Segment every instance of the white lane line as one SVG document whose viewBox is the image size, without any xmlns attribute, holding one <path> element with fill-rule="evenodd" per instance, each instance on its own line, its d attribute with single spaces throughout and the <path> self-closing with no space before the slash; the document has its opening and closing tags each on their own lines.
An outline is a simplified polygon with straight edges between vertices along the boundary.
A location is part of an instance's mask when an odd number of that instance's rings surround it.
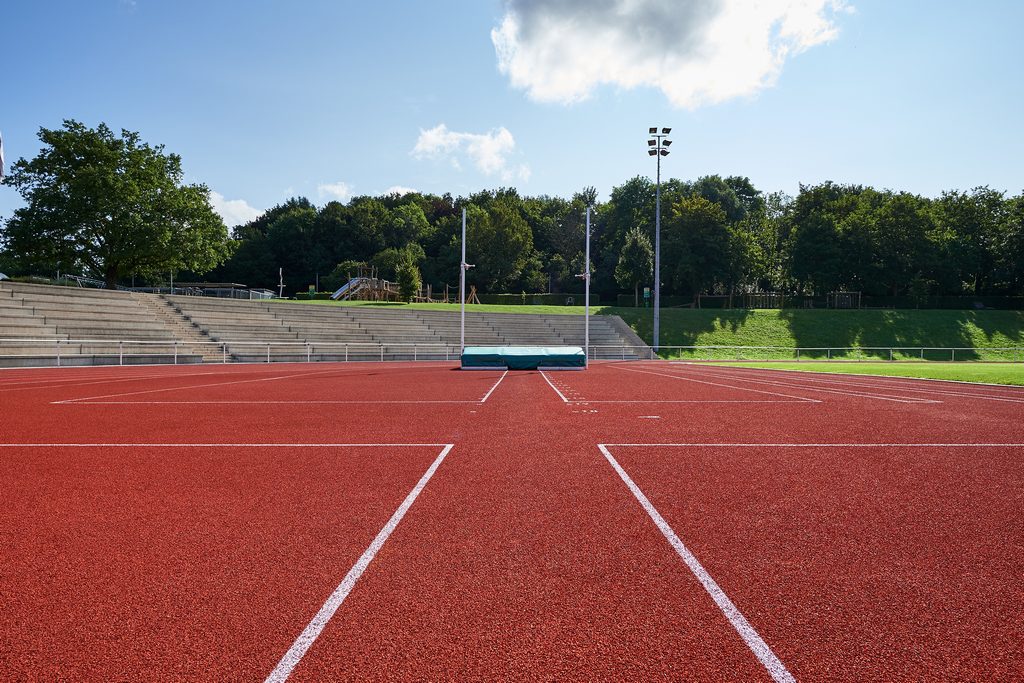
<svg viewBox="0 0 1024 683">
<path fill-rule="evenodd" d="M 556 393 L 565 403 L 569 403 L 569 401 L 555 385 L 551 381 L 546 374 L 542 370 L 541 374 L 547 382 Z"/>
<path fill-rule="evenodd" d="M 772 386 L 778 386 L 803 390 L 836 394 L 902 403 L 927 404 L 942 403 L 942 401 L 923 398 L 877 394 L 848 390 L 832 389 L 810 386 L 806 383 L 800 384 L 795 384 L 774 380 L 750 378 L 727 374 L 697 373 L 699 376 L 716 378 Z"/>
<path fill-rule="evenodd" d="M 484 403 L 488 399 L 509 372 L 507 369 L 505 371 L 498 380 L 484 396 L 478 403 Z"/>
<path fill-rule="evenodd" d="M 675 400 L 659 400 L 655 399 L 649 400 L 637 399 L 635 400 L 583 400 L 573 401 L 577 403 L 628 404 L 655 404 L 666 403 L 671 404 L 676 403 L 695 404 L 712 403 L 716 404 L 723 403 L 747 403 L 770 404 L 797 404 L 820 403 L 820 401 L 796 400 L 745 399 L 712 399 L 702 400 L 698 399 L 688 400 L 683 399 Z"/>
<path fill-rule="evenodd" d="M 0 443 L 0 447 L 15 448 L 51 448 L 74 447 L 91 448 L 95 447 L 112 448 L 214 448 L 218 447 L 231 448 L 279 448 L 362 447 L 437 447 L 450 445 L 441 443 L 211 443 L 113 443 L 91 442 L 67 443 L 49 443 L 36 442 L 32 443 Z"/>
<path fill-rule="evenodd" d="M 688 361 L 670 361 L 669 364 L 740 371 L 741 370 L 760 371 L 772 373 L 795 373 L 805 375 L 830 375 L 844 377 L 850 377 L 876 379 L 903 380 L 910 382 L 925 382 L 958 384 L 967 387 L 987 387 L 1005 389 L 1011 391 L 1024 391 L 1024 387 L 1020 385 L 1002 384 L 951 379 L 916 377 L 896 375 L 876 375 L 850 372 L 834 373 L 812 370 L 781 368 L 766 368 L 732 367 Z"/>
<path fill-rule="evenodd" d="M 426 472 L 347 574 L 265 680 L 266 683 L 281 683 L 287 679 L 352 590 L 363 573 L 392 533 L 452 448 L 454 444 L 447 444 Z"/>
<path fill-rule="evenodd" d="M 793 399 L 800 402 L 821 403 L 822 401 L 811 398 L 749 388 L 701 380 L 683 376 L 618 366 L 611 366 L 615 369 L 660 376 L 685 381 L 725 388 L 735 389 L 741 391 L 770 395 Z"/>
<path fill-rule="evenodd" d="M 221 373 L 214 371 L 207 372 L 172 374 L 154 374 L 125 377 L 90 378 L 83 377 L 58 379 L 50 379 L 10 382 L 0 384 L 0 392 L 35 389 L 61 389 L 67 387 L 84 386 L 100 384 L 108 384 L 157 379 L 174 379 L 188 377 L 206 377 L 218 375 L 226 375 L 230 373 Z M 17 386 L 15 385 L 30 385 L 34 386 Z"/>
<path fill-rule="evenodd" d="M 854 381 L 844 381 L 844 376 L 800 371 L 805 374 L 799 380 L 811 383 L 833 385 L 839 387 L 859 387 L 880 390 L 888 390 L 917 393 L 963 397 L 984 400 L 1024 403 L 1024 394 L 998 396 L 994 395 L 974 392 L 958 391 L 951 389 L 929 388 L 921 388 L 908 386 L 909 382 L 883 382 L 855 381 L 870 376 L 856 375 L 851 376 Z M 730 373 L 738 378 L 742 373 Z M 771 374 L 759 375 L 759 377 L 771 377 Z M 883 377 L 879 379 L 888 379 Z"/>
<path fill-rule="evenodd" d="M 52 402 L 52 404 L 67 404 L 107 398 L 115 398 L 127 396 L 202 388 L 233 385 L 245 383 L 265 382 L 286 379 L 302 378 L 337 371 L 337 369 L 314 371 L 302 373 L 239 380 L 175 387 L 169 387 L 87 397 L 83 397 Z"/>
<path fill-rule="evenodd" d="M 629 489 L 679 556 L 698 580 L 750 649 L 777 683 L 795 683 L 795 679 L 780 660 L 716 582 L 682 541 L 645 495 L 614 458 L 605 444 L 599 444 L 599 448 L 607 460 Z"/>
<path fill-rule="evenodd" d="M 474 399 L 466 400 L 259 400 L 255 401 L 237 400 L 211 400 L 207 401 L 197 400 L 164 401 L 154 400 L 123 401 L 79 400 L 64 402 L 56 402 L 56 404 L 75 405 L 291 405 L 314 404 L 425 404 L 478 404 L 482 402 Z"/>
<path fill-rule="evenodd" d="M 922 447 L 931 448 L 1013 448 L 1024 447 L 1024 443 L 890 443 L 742 443 L 708 443 L 691 442 L 689 443 L 609 443 L 604 445 L 610 447 L 643 447 L 647 448 L 658 447 L 757 448 L 912 448 Z"/>
</svg>

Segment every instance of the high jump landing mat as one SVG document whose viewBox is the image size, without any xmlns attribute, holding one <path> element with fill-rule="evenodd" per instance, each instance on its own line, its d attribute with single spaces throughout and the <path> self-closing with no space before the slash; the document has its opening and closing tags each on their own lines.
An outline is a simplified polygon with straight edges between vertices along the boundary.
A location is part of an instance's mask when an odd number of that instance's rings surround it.
<svg viewBox="0 0 1024 683">
<path fill-rule="evenodd" d="M 465 348 L 461 356 L 461 369 L 558 370 L 574 369 L 581 370 L 586 368 L 587 360 L 582 347 L 574 346 L 506 346 L 492 347 L 475 346 Z"/>
</svg>

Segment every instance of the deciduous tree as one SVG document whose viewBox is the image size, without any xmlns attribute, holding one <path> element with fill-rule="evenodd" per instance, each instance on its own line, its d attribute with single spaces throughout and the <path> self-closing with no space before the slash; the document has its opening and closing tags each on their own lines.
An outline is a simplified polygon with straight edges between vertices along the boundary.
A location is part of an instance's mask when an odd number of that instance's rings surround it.
<svg viewBox="0 0 1024 683">
<path fill-rule="evenodd" d="M 33 160 L 19 159 L 3 182 L 17 189 L 28 205 L 16 210 L 3 229 L 2 242 L 8 253 L 26 264 L 61 264 L 65 270 L 80 269 L 101 279 L 112 289 L 122 277 L 133 274 L 148 275 L 183 269 L 198 273 L 209 271 L 230 255 L 227 227 L 211 206 L 206 185 L 184 185 L 180 157 L 143 142 L 138 133 L 123 130 L 119 136 L 103 123 L 93 129 L 70 119 L 59 129 L 40 128 L 39 137 L 44 147 Z"/>
</svg>

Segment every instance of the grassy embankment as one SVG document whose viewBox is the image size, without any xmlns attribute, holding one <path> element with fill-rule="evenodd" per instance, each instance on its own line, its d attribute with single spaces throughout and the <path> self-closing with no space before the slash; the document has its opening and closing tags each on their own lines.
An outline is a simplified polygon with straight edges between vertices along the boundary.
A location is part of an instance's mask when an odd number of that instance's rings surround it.
<svg viewBox="0 0 1024 683">
<path fill-rule="evenodd" d="M 660 346 L 717 346 L 730 348 L 707 350 L 663 349 L 664 357 L 761 360 L 795 359 L 795 348 L 816 350 L 800 352 L 801 359 L 888 360 L 890 347 L 896 348 L 892 357 L 897 360 L 920 360 L 924 346 L 923 360 L 948 361 L 952 357 L 949 349 L 956 348 L 955 360 L 1024 360 L 1024 353 L 995 349 L 1024 346 L 1024 311 L 870 310 L 808 310 L 796 309 L 768 310 L 662 309 Z M 594 315 L 608 314 L 619 315 L 646 341 L 652 340 L 652 314 L 650 309 L 595 306 L 590 309 Z M 469 305 L 467 311 L 502 313 L 583 315 L 581 306 Z M 360 305 L 458 311 L 456 304 L 376 304 L 365 302 L 318 302 L 308 303 L 323 305 Z M 841 351 L 850 348 L 881 347 L 878 351 Z M 736 347 L 779 347 L 771 350 L 736 349 Z"/>
<path fill-rule="evenodd" d="M 1024 361 L 1024 352 L 995 350 L 1003 347 L 1024 347 L 1024 311 L 861 310 L 851 311 L 819 310 L 715 310 L 663 309 L 661 324 L 661 346 L 709 346 L 732 347 L 712 350 L 662 349 L 665 357 L 688 359 L 773 359 L 762 367 L 887 375 L 1024 385 L 1024 363 L 981 364 L 974 362 L 949 363 L 953 347 L 958 361 Z M 647 342 L 652 339 L 652 317 L 650 309 L 594 306 L 592 313 L 619 315 Z M 583 307 L 572 306 L 470 305 L 466 310 L 484 312 L 583 315 Z M 457 311 L 457 304 L 386 304 L 325 302 L 329 305 L 367 305 Z M 889 347 L 904 347 L 893 354 L 895 361 L 921 360 L 920 348 L 941 349 L 924 351 L 924 360 L 948 362 L 870 362 L 889 358 Z M 838 350 L 847 347 L 881 347 L 885 350 L 849 352 Z M 816 351 L 801 351 L 800 363 L 781 362 L 794 358 L 797 347 Z M 827 357 L 846 362 L 819 363 L 812 360 Z M 781 347 L 773 350 L 736 349 L 740 347 Z"/>
</svg>

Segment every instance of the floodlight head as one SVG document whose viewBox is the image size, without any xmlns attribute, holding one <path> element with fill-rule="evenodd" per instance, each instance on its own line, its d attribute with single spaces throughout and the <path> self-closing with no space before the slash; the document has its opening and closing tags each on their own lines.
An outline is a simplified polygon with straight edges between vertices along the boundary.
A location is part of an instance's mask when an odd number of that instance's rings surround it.
<svg viewBox="0 0 1024 683">
<path fill-rule="evenodd" d="M 660 152 L 662 156 L 666 156 L 669 155 L 669 151 L 666 149 L 661 149 Z"/>
<path fill-rule="evenodd" d="M 667 127 L 663 127 L 662 130 L 662 134 L 666 135 L 670 134 L 671 130 L 671 128 Z"/>
<path fill-rule="evenodd" d="M 650 156 L 655 156 L 659 153 L 658 152 L 656 149 L 652 149 L 648 151 L 648 152 Z"/>
<path fill-rule="evenodd" d="M 662 144 L 666 147 L 670 146 L 672 143 L 672 141 L 667 139 L 666 139 L 662 141 Z"/>
<path fill-rule="evenodd" d="M 652 139 L 647 141 L 649 146 L 653 146 L 656 144 L 656 140 Z"/>
<path fill-rule="evenodd" d="M 655 127 L 650 127 L 649 130 L 649 134 L 657 134 L 657 128 Z"/>
</svg>

